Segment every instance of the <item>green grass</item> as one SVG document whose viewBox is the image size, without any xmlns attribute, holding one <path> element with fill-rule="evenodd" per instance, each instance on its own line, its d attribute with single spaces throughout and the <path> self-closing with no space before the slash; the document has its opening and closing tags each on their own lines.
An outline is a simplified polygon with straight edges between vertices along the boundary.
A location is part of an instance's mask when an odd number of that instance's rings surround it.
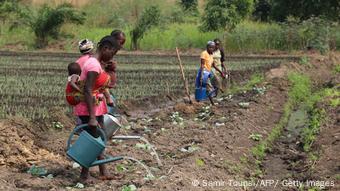
<svg viewBox="0 0 340 191">
<path fill-rule="evenodd" d="M 321 109 L 317 108 L 314 108 L 313 110 L 308 113 L 310 113 L 310 117 L 308 127 L 304 128 L 302 132 L 303 146 L 304 151 L 306 152 L 310 152 L 311 150 L 311 148 L 320 130 L 321 123 L 324 121 L 325 117 L 325 111 Z"/>
<path fill-rule="evenodd" d="M 248 91 L 250 90 L 255 86 L 262 83 L 264 80 L 264 75 L 262 74 L 256 73 L 254 74 L 253 74 L 247 82 L 246 84 L 240 86 L 239 84 L 233 84 L 229 90 L 225 93 L 227 94 L 233 94 L 244 91 Z"/>
<path fill-rule="evenodd" d="M 326 28 L 327 27 L 321 29 L 312 25 L 292 25 L 273 23 L 267 23 L 248 21 L 246 20 L 239 24 L 234 30 L 226 32 L 225 39 L 225 49 L 229 52 L 234 52 L 236 53 L 241 52 L 252 53 L 265 52 L 271 50 L 293 51 L 296 50 L 306 50 L 308 46 L 312 46 L 316 49 L 318 49 L 322 52 L 324 48 L 328 49 L 330 48 L 340 50 L 340 25 L 333 25 L 332 27 Z M 323 39 L 331 39 L 328 41 L 316 41 L 319 37 L 324 35 L 328 36 Z M 319 32 L 322 30 L 328 32 Z M 323 43 L 321 46 L 317 43 Z"/>
<path fill-rule="evenodd" d="M 207 41 L 212 40 L 215 38 L 221 38 L 221 33 L 215 32 L 207 32 L 205 33 L 198 30 L 198 24 L 170 24 L 163 28 L 154 28 L 147 32 L 140 42 L 140 46 L 141 50 L 173 50 L 177 47 L 181 49 L 186 49 L 195 48 L 204 49 Z M 81 39 L 87 38 L 95 42 L 99 42 L 100 38 L 111 33 L 114 27 L 91 27 L 84 25 L 79 25 L 67 24 L 62 27 L 62 33 L 59 40 L 50 39 L 49 44 L 50 46 L 54 44 L 55 49 L 61 49 L 68 52 L 77 52 L 78 41 Z M 0 38 L 0 47 L 15 45 L 21 46 L 23 50 L 34 50 L 34 34 L 26 27 L 21 27 L 10 32 L 7 25 L 3 30 L 3 38 Z M 126 42 L 124 47 L 126 50 L 130 50 L 131 44 L 130 32 L 130 27 L 121 28 L 126 34 Z M 63 47 L 59 47 L 58 44 L 63 44 Z"/>
<path fill-rule="evenodd" d="M 291 85 L 290 89 L 288 93 L 288 99 L 284 106 L 283 110 L 283 114 L 280 120 L 276 126 L 272 130 L 269 134 L 268 137 L 252 148 L 252 155 L 258 160 L 263 160 L 266 155 L 266 151 L 270 149 L 272 144 L 281 134 L 283 129 L 288 122 L 290 114 L 293 110 L 293 108 L 299 105 L 310 97 L 311 93 L 311 84 L 310 79 L 306 76 L 302 74 L 294 73 L 290 73 L 288 76 L 288 80 L 290 81 Z"/>
<path fill-rule="evenodd" d="M 313 144 L 316 138 L 318 133 L 319 133 L 321 124 L 326 120 L 326 111 L 323 109 L 315 107 L 315 104 L 321 101 L 323 102 L 329 99 L 329 105 L 332 107 L 338 107 L 340 102 L 338 97 L 340 96 L 340 91 L 335 88 L 325 88 L 315 93 L 311 96 L 309 98 L 307 104 L 307 106 L 309 110 L 309 123 L 307 127 L 303 129 L 302 135 L 303 143 L 303 147 L 305 152 L 310 152 Z"/>
<path fill-rule="evenodd" d="M 338 175 L 335 175 L 335 179 L 338 180 L 340 180 L 340 174 L 336 174 Z"/>
<path fill-rule="evenodd" d="M 311 84 L 309 77 L 302 74 L 295 73 L 291 73 L 288 75 L 288 79 L 293 85 L 290 91 L 289 92 L 289 97 L 290 99 L 293 103 L 293 105 L 298 105 L 303 102 L 307 101 L 308 98 L 312 95 Z"/>
<path fill-rule="evenodd" d="M 334 73 L 339 74 L 340 72 L 340 64 L 337 64 L 334 68 Z"/>
<path fill-rule="evenodd" d="M 225 39 L 225 44 L 227 52 L 258 52 L 266 50 L 279 49 L 282 45 L 282 35 L 283 31 L 279 25 L 274 23 L 274 24 L 263 23 L 257 22 L 245 21 L 236 27 L 234 31 L 228 32 Z"/>
<path fill-rule="evenodd" d="M 152 29 L 141 41 L 141 49 L 146 50 L 152 50 L 156 49 L 167 50 L 174 50 L 176 46 L 182 49 L 199 48 L 204 49 L 206 44 L 209 40 L 213 40 L 215 38 L 221 38 L 221 33 L 215 32 L 209 32 L 203 33 L 198 30 L 198 25 L 192 24 L 171 24 L 165 28 L 167 29 L 162 29 L 158 28 Z"/>
<path fill-rule="evenodd" d="M 141 39 L 140 44 L 140 50 L 175 50 L 176 47 L 183 49 L 197 48 L 204 49 L 207 41 L 212 40 L 215 38 L 220 37 L 221 34 L 217 32 L 209 32 L 203 33 L 198 30 L 198 25 L 194 24 L 170 24 L 163 28 L 154 28 L 147 32 L 145 36 Z M 87 38 L 97 42 L 105 35 L 110 34 L 113 28 L 93 28 L 90 30 L 85 26 L 72 27 L 69 25 L 63 27 L 65 33 L 66 32 L 70 33 L 74 36 L 72 41 L 77 42 L 78 39 Z M 124 48 L 130 51 L 131 44 L 131 40 L 129 31 L 132 29 L 130 27 L 126 27 L 121 30 L 125 31 L 126 37 L 126 42 Z M 68 50 L 72 50 L 72 47 L 75 47 L 74 44 L 70 44 L 67 48 Z"/>
<path fill-rule="evenodd" d="M 278 124 L 272 129 L 267 138 L 263 140 L 258 144 L 251 149 L 252 154 L 256 160 L 262 161 L 266 155 L 266 152 L 271 149 L 273 142 L 279 138 L 284 128 L 288 122 L 290 115 L 294 109 L 298 106 L 305 106 L 309 114 L 309 118 L 307 126 L 303 128 L 301 134 L 304 151 L 309 154 L 309 159 L 314 162 L 319 156 L 312 152 L 312 146 L 320 130 L 320 125 L 324 122 L 326 111 L 315 106 L 319 101 L 325 100 L 325 98 L 339 96 L 339 91 L 334 88 L 332 89 L 323 89 L 317 92 L 313 93 L 311 81 L 309 77 L 303 74 L 299 73 L 289 73 L 288 78 L 291 84 L 288 94 L 288 99 L 284 106 L 283 114 Z M 259 164 L 256 164 L 256 172 L 260 172 L 261 168 Z M 338 103 L 333 104 L 338 106 Z"/>
<path fill-rule="evenodd" d="M 1 35 L 0 42 L 0 47 L 3 49 L 9 49 L 9 51 L 12 47 L 16 47 L 19 48 L 23 50 L 34 50 L 34 36 L 32 31 L 25 27 L 15 28 L 11 30 L 9 30 L 9 25 L 7 24 L 1 26 L 1 32 L 0 37 Z"/>
</svg>

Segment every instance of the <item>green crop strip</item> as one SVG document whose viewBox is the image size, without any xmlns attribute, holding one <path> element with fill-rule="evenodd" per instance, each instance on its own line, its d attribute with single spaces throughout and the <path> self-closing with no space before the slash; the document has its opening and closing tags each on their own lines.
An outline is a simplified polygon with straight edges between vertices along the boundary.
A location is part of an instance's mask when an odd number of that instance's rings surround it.
<svg viewBox="0 0 340 191">
<path fill-rule="evenodd" d="M 260 165 L 265 156 L 267 151 L 271 149 L 273 142 L 277 140 L 280 136 L 284 128 L 287 124 L 291 114 L 295 107 L 305 107 L 309 115 L 308 125 L 303 129 L 301 134 L 302 138 L 303 147 L 305 152 L 309 153 L 309 157 L 312 161 L 318 158 L 311 152 L 311 148 L 320 130 L 320 126 L 325 119 L 325 111 L 322 109 L 316 107 L 316 103 L 320 102 L 326 98 L 331 98 L 329 104 L 330 105 L 335 104 L 331 100 L 337 100 L 339 96 L 340 92 L 336 88 L 330 89 L 322 89 L 316 92 L 312 93 L 312 85 L 309 77 L 303 74 L 295 73 L 291 73 L 288 75 L 288 79 L 291 84 L 288 94 L 288 99 L 284 106 L 283 110 L 283 114 L 280 120 L 277 124 L 272 130 L 266 139 L 262 140 L 259 144 L 253 147 L 251 151 L 253 156 L 256 158 L 256 163 L 257 167 L 256 172 L 261 171 Z"/>
<path fill-rule="evenodd" d="M 234 94 L 245 91 L 249 91 L 250 90 L 257 85 L 262 83 L 264 80 L 264 75 L 259 73 L 256 73 L 252 75 L 247 83 L 241 86 L 238 84 L 233 84 L 230 89 L 225 93 L 229 94 Z"/>
<path fill-rule="evenodd" d="M 270 150 L 274 141 L 278 139 L 282 132 L 282 131 L 288 122 L 290 115 L 295 107 L 296 107 L 302 103 L 307 101 L 311 96 L 311 84 L 310 79 L 306 76 L 302 74 L 295 73 L 291 73 L 288 75 L 288 79 L 291 84 L 288 94 L 288 99 L 284 106 L 283 110 L 283 114 L 281 118 L 277 124 L 272 130 L 266 139 L 262 140 L 259 144 L 253 147 L 251 151 L 253 156 L 256 158 L 256 165 L 257 167 L 256 172 L 261 171 L 260 166 L 262 161 L 266 155 L 266 151 Z M 260 172 L 256 174 L 261 174 Z"/>
</svg>

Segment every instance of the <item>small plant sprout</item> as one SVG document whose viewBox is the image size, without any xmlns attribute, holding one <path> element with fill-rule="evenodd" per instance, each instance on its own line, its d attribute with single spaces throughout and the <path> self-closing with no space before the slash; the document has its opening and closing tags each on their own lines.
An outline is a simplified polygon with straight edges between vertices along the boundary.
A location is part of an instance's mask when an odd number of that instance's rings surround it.
<svg viewBox="0 0 340 191">
<path fill-rule="evenodd" d="M 183 126 L 181 125 L 185 124 L 183 123 L 184 119 L 180 116 L 179 112 L 175 111 L 177 112 L 173 112 L 170 117 L 171 121 L 172 119 L 172 124 L 177 125 Z"/>
<path fill-rule="evenodd" d="M 56 129 L 62 129 L 63 128 L 63 124 L 61 122 L 57 121 L 58 122 L 52 122 L 52 127 Z"/>
<path fill-rule="evenodd" d="M 246 108 L 244 109 L 249 108 L 250 104 L 249 102 L 240 102 L 238 105 L 242 108 Z"/>
<path fill-rule="evenodd" d="M 189 145 L 191 146 L 186 146 L 180 149 L 181 152 L 187 153 L 191 153 L 196 151 L 200 149 L 197 145 Z"/>
<path fill-rule="evenodd" d="M 299 64 L 304 65 L 309 65 L 309 58 L 306 56 L 302 56 L 300 59 Z"/>
<path fill-rule="evenodd" d="M 127 169 L 123 164 L 119 164 L 115 166 L 116 171 L 118 172 L 122 172 L 127 170 Z"/>
<path fill-rule="evenodd" d="M 202 108 L 200 113 L 199 113 L 197 118 L 202 121 L 209 119 L 209 117 L 210 117 L 212 113 L 210 109 L 212 108 L 209 106 L 205 106 L 203 107 Z"/>
<path fill-rule="evenodd" d="M 135 147 L 143 150 L 149 150 L 147 151 L 151 150 L 151 146 L 152 147 L 150 144 L 136 143 Z"/>
<path fill-rule="evenodd" d="M 156 178 L 152 173 L 151 175 L 150 173 L 145 176 L 147 177 L 144 177 L 144 180 L 151 181 L 149 180 L 154 180 Z"/>
<path fill-rule="evenodd" d="M 203 159 L 197 158 L 195 161 L 196 165 L 199 167 L 201 167 L 205 165 L 205 163 Z"/>
<path fill-rule="evenodd" d="M 254 134 L 253 132 L 248 138 L 249 138 L 255 141 L 260 141 L 262 139 L 262 135 L 257 133 Z"/>
<path fill-rule="evenodd" d="M 47 174 L 47 170 L 45 168 L 36 166 L 34 165 L 33 164 L 27 172 L 28 173 L 34 176 L 45 176 Z"/>
<path fill-rule="evenodd" d="M 264 95 L 265 91 L 266 91 L 266 87 L 258 87 L 254 86 L 253 89 L 253 91 L 257 94 Z"/>
<path fill-rule="evenodd" d="M 129 184 L 131 185 L 124 185 L 121 190 L 122 191 L 136 191 L 137 189 L 137 187 L 133 184 Z"/>
</svg>

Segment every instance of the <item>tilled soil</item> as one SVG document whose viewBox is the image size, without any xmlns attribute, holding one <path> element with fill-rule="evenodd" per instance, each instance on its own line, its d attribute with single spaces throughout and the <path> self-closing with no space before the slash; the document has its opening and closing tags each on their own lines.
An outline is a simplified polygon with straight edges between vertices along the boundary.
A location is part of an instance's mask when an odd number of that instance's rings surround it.
<svg viewBox="0 0 340 191">
<path fill-rule="evenodd" d="M 121 179 L 109 181 L 96 181 L 90 184 L 86 184 L 82 190 L 119 190 L 128 185 L 134 185 L 140 190 L 150 191 L 155 190 L 194 190 L 247 190 L 252 189 L 241 184 L 243 180 L 250 180 L 256 176 L 255 168 L 251 164 L 255 162 L 251 154 L 251 148 L 258 143 L 249 136 L 259 133 L 264 139 L 281 118 L 283 106 L 287 99 L 288 83 L 284 78 L 287 68 L 280 71 L 272 72 L 267 81 L 258 87 L 266 86 L 266 90 L 264 94 L 254 91 L 241 92 L 237 95 L 220 97 L 215 101 L 219 104 L 204 109 L 209 103 L 195 103 L 191 105 L 174 101 L 164 106 L 141 110 L 136 113 L 134 109 L 127 112 L 129 125 L 122 128 L 118 134 L 127 135 L 140 135 L 149 140 L 151 144 L 155 146 L 163 165 L 158 167 L 156 160 L 147 149 L 136 148 L 137 141 L 110 142 L 106 149 L 106 154 L 129 156 L 140 160 L 149 167 L 156 178 L 151 179 L 146 176 L 145 170 L 136 164 L 125 160 L 108 164 L 109 172 L 124 175 Z M 22 119 L 16 118 L 0 122 L 0 139 L 1 143 L 0 154 L 0 190 L 73 190 L 78 181 L 80 168 L 73 168 L 73 163 L 65 154 L 66 141 L 72 129 L 69 118 L 56 110 L 54 117 L 66 125 L 61 130 L 40 124 L 33 124 Z M 318 144 L 325 144 L 322 162 L 315 164 L 315 168 L 320 170 L 314 176 L 318 178 L 337 171 L 339 164 L 333 162 L 338 160 L 338 121 L 332 125 L 323 128 Z M 53 175 L 53 179 L 33 176 L 26 171 L 33 165 L 46 168 L 49 174 Z M 98 178 L 98 168 L 91 168 L 91 175 Z M 169 117 L 177 111 L 180 117 L 173 120 Z M 327 140 L 327 134 L 331 132 L 334 137 Z M 248 103 L 241 106 L 240 103 Z M 338 116 L 338 110 L 334 113 Z M 333 170 L 327 171 L 328 167 Z"/>
<path fill-rule="evenodd" d="M 228 189 L 241 190 L 243 189 L 227 185 L 217 187 L 213 185 L 206 187 L 204 181 L 227 181 L 243 178 L 242 171 L 249 171 L 248 174 L 253 173 L 241 163 L 240 158 L 247 156 L 251 147 L 256 143 L 247 137 L 253 133 L 259 133 L 265 136 L 280 118 L 281 110 L 286 98 L 286 93 L 281 84 L 264 84 L 269 88 L 264 95 L 257 94 L 253 91 L 243 92 L 231 98 L 224 98 L 218 101 L 218 105 L 210 107 L 206 120 L 196 119 L 202 111 L 202 106 L 208 106 L 208 103 L 196 103 L 189 105 L 182 103 L 160 109 L 149 116 L 147 111 L 141 119 L 139 115 L 130 112 L 129 120 L 131 129 L 122 129 L 119 134 L 142 135 L 155 146 L 164 166 L 158 167 L 156 161 L 148 152 L 135 147 L 136 141 L 126 141 L 119 143 L 111 143 L 106 150 L 107 154 L 131 156 L 142 161 L 150 168 L 157 178 L 153 180 L 145 180 L 146 173 L 143 169 L 132 163 L 124 161 L 108 164 L 111 173 L 115 172 L 115 165 L 125 169 L 119 173 L 124 175 L 124 179 L 96 183 L 86 186 L 85 190 L 113 190 L 120 189 L 124 185 L 133 184 L 142 190 L 219 190 Z M 42 129 L 16 119 L 3 122 L 1 134 L 4 149 L 0 152 L 2 168 L 1 179 L 3 189 L 10 190 L 22 189 L 27 190 L 62 190 L 76 185 L 80 169 L 72 169 L 72 163 L 65 155 L 65 144 L 71 129 L 64 129 L 60 131 L 52 129 Z M 33 164 L 43 167 L 55 177 L 51 179 L 34 177 L 25 172 Z M 174 125 L 169 116 L 177 110 L 183 119 L 183 125 Z M 242 108 L 237 104 L 241 102 L 249 102 L 249 108 Z M 198 149 L 191 152 L 183 152 L 183 149 L 192 147 Z M 93 176 L 98 176 L 97 168 L 91 169 Z M 200 185 L 195 186 L 191 183 L 196 180 L 200 181 Z"/>
</svg>

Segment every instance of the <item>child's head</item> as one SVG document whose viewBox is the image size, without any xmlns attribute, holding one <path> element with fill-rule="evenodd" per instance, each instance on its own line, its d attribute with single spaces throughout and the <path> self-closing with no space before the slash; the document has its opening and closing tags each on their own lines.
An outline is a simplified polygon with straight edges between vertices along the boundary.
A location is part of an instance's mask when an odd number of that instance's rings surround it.
<svg viewBox="0 0 340 191">
<path fill-rule="evenodd" d="M 114 37 L 110 36 L 106 36 L 102 38 L 98 44 L 97 53 L 98 51 L 100 61 L 106 62 L 110 61 L 113 57 L 118 51 L 121 47 L 119 43 Z"/>
<path fill-rule="evenodd" d="M 115 38 L 119 43 L 121 46 L 121 47 L 125 44 L 126 38 L 125 33 L 120 30 L 114 30 L 111 32 L 111 36 Z"/>
<path fill-rule="evenodd" d="M 79 64 L 75 62 L 73 62 L 68 65 L 68 70 L 69 76 L 73 75 L 74 74 L 80 75 L 81 73 L 81 69 Z"/>
<path fill-rule="evenodd" d="M 93 42 L 87 39 L 82 39 L 84 40 L 79 41 L 79 49 L 80 53 L 85 54 L 91 54 L 94 48 L 94 46 Z"/>
</svg>

